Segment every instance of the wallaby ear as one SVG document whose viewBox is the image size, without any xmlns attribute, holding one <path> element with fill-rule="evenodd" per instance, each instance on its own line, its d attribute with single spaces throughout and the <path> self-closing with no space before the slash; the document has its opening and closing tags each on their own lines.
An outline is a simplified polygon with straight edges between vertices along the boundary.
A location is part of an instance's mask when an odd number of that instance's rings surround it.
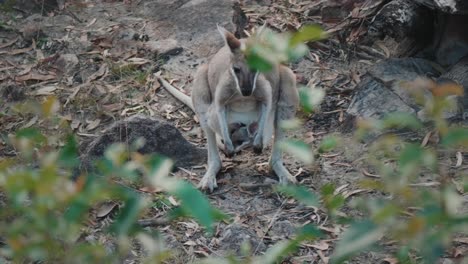
<svg viewBox="0 0 468 264">
<path fill-rule="evenodd" d="M 224 27 L 217 25 L 218 30 L 222 36 L 225 41 L 226 44 L 230 47 L 231 51 L 235 51 L 239 49 L 241 47 L 241 43 L 240 40 L 235 37 L 231 32 L 227 31 Z"/>
</svg>

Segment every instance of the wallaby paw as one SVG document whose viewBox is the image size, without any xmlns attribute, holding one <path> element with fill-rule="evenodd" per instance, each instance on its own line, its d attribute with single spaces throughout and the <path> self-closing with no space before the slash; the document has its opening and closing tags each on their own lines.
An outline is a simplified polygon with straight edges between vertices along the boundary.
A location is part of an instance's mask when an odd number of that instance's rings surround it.
<svg viewBox="0 0 468 264">
<path fill-rule="evenodd" d="M 279 183 L 283 185 L 291 184 L 295 184 L 297 183 L 297 179 L 292 175 L 289 172 L 284 166 L 283 164 L 279 163 L 278 163 L 274 165 L 271 165 L 271 170 L 275 173 L 279 180 Z"/>
<path fill-rule="evenodd" d="M 253 147 L 254 153 L 259 154 L 261 154 L 263 150 L 263 140 L 262 136 L 258 135 L 254 138 Z"/>
<path fill-rule="evenodd" d="M 217 175 L 209 173 L 211 174 L 206 173 L 199 183 L 197 187 L 202 190 L 205 191 L 213 192 L 214 189 L 218 187 L 217 186 L 216 176 Z"/>
<path fill-rule="evenodd" d="M 230 143 L 225 143 L 224 146 L 224 151 L 225 155 L 229 158 L 233 157 L 235 153 L 235 151 L 234 147 L 232 143 L 228 144 Z"/>
</svg>

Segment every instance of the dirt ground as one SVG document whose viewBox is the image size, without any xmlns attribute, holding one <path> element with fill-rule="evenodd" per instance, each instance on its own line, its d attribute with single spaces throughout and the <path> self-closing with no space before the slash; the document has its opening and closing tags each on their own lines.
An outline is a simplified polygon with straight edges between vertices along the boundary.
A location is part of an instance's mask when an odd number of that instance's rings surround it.
<svg viewBox="0 0 468 264">
<path fill-rule="evenodd" d="M 69 5 L 63 10 L 40 14 L 30 14 L 16 10 L 0 13 L 0 94 L 5 104 L 0 105 L 0 116 L 0 156 L 14 156 L 16 151 L 5 144 L 7 135 L 20 128 L 36 126 L 44 129 L 57 146 L 61 145 L 61 135 L 71 131 L 79 137 L 81 150 L 111 123 L 136 114 L 143 114 L 160 118 L 176 126 L 190 142 L 201 147 L 205 146 L 205 140 L 191 110 L 170 96 L 156 81 L 154 74 L 161 74 L 178 87 L 189 91 L 195 68 L 220 46 L 221 40 L 215 28 L 187 29 L 198 22 L 191 13 L 175 15 L 174 3 L 181 10 L 194 1 L 141 1 L 84 1 L 80 4 Z M 261 156 L 247 150 L 231 159 L 223 157 L 223 169 L 217 179 L 219 188 L 208 196 L 213 205 L 233 217 L 233 224 L 219 223 L 213 237 L 206 236 L 200 226 L 191 220 L 174 223 L 161 229 L 168 246 L 177 251 L 170 263 L 186 263 L 205 256 L 222 256 L 231 252 L 238 253 L 243 240 L 250 241 L 253 254 L 260 254 L 276 242 L 292 237 L 296 228 L 308 223 L 316 224 L 327 235 L 321 240 L 302 245 L 299 252 L 286 263 L 326 263 L 344 226 L 331 223 L 322 210 L 301 205 L 295 201 L 280 196 L 268 187 L 253 187 L 252 184 L 274 183 L 277 179 L 267 171 L 269 147 Z M 339 148 L 321 157 L 313 168 L 308 168 L 286 154 L 285 164 L 302 184 L 317 192 L 323 184 L 333 183 L 346 199 L 344 214 L 359 216 L 360 212 L 349 207 L 355 199 L 378 195 L 359 188 L 358 181 L 367 177 L 362 171 L 367 168 L 361 160 L 367 144 L 354 143 L 351 132 L 353 121 L 346 113 L 352 91 L 367 68 L 383 58 L 348 47 L 335 40 L 329 40 L 320 45 L 312 45 L 310 54 L 300 61 L 291 65 L 301 85 L 314 85 L 324 88 L 327 94 L 319 112 L 310 116 L 300 111 L 298 115 L 304 122 L 303 128 L 288 133 L 290 137 L 304 140 L 315 148 L 324 136 L 339 133 L 343 141 Z M 60 120 L 52 127 L 40 121 L 33 107 L 16 107 L 14 115 L 9 106 L 29 101 L 45 101 L 51 94 L 58 98 Z M 379 251 L 361 254 L 349 263 L 393 263 L 389 258 L 394 245 L 388 243 Z M 202 165 L 178 170 L 175 175 L 197 184 L 206 169 Z M 260 1 L 259 5 L 246 5 L 247 14 L 258 24 L 269 11 Z M 223 22 L 230 21 L 230 17 L 223 17 L 231 11 L 229 1 L 221 1 L 207 13 L 218 13 Z M 164 205 L 153 208 L 151 217 L 164 215 L 168 207 Z M 133 256 L 125 263 L 138 263 L 138 256 Z M 280 18 L 271 18 L 270 23 L 274 25 Z M 462 167 L 467 170 L 466 162 Z"/>
</svg>

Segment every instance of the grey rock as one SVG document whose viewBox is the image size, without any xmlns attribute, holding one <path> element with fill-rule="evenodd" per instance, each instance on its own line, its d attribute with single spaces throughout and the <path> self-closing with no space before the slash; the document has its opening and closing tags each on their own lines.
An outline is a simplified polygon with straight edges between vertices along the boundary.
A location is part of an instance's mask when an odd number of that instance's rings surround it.
<svg viewBox="0 0 468 264">
<path fill-rule="evenodd" d="M 438 76 L 440 74 L 435 65 L 435 64 L 423 59 L 406 58 L 404 59 L 389 59 L 377 64 L 369 70 L 362 79 L 361 83 L 357 86 L 351 102 L 348 108 L 347 112 L 352 115 L 367 118 L 374 118 L 379 119 L 390 113 L 398 111 L 400 112 L 415 113 L 421 109 L 409 95 L 404 83 L 404 81 L 411 81 L 421 76 L 426 77 Z"/>
<path fill-rule="evenodd" d="M 468 14 L 468 1 L 464 0 L 449 0 L 451 1 L 443 0 L 416 0 L 414 1 L 418 3 L 433 9 L 448 13 L 461 14 Z"/>
<path fill-rule="evenodd" d="M 219 249 L 230 252 L 240 253 L 241 246 L 245 243 L 249 243 L 252 248 L 258 248 L 257 252 L 263 252 L 266 248 L 266 247 L 262 240 L 251 230 L 241 225 L 237 224 L 232 224 L 227 226 L 224 230 L 221 235 L 220 242 L 221 248 Z"/>
<path fill-rule="evenodd" d="M 289 220 L 284 220 L 280 221 L 277 221 L 274 223 L 269 231 L 270 236 L 275 236 L 281 238 L 291 238 L 295 233 L 296 228 L 294 226 Z"/>
<path fill-rule="evenodd" d="M 68 76 L 72 75 L 78 70 L 77 67 L 79 63 L 79 61 L 78 57 L 74 54 L 63 54 L 59 56 L 59 57 L 55 62 L 55 67 L 61 74 L 68 75 Z"/>
<path fill-rule="evenodd" d="M 186 76 L 194 74 L 197 66 L 210 56 L 214 54 L 221 48 L 224 43 L 222 38 L 217 30 L 217 24 L 223 26 L 230 31 L 234 31 L 234 26 L 232 22 L 233 12 L 232 6 L 234 1 L 228 0 L 182 0 L 178 1 L 166 0 L 156 0 L 143 3 L 144 7 L 141 16 L 150 18 L 146 28 L 146 33 L 151 41 L 156 41 L 156 45 L 161 45 L 168 46 L 163 49 L 181 52 L 176 56 L 172 56 L 163 67 L 164 70 L 175 76 Z M 184 49 L 171 49 L 169 43 L 160 42 L 167 39 L 171 39 L 177 41 L 177 48 Z M 187 60 L 190 63 L 180 63 Z"/>
<path fill-rule="evenodd" d="M 154 118 L 143 116 L 134 116 L 124 120 L 116 122 L 105 131 L 88 146 L 82 158 L 85 169 L 91 168 L 91 162 L 102 155 L 107 147 L 114 143 L 125 142 L 132 143 L 141 138 L 145 139 L 145 144 L 138 151 L 143 154 L 149 154 L 151 153 L 163 155 L 172 159 L 177 167 L 188 167 L 205 163 L 207 155 L 206 150 L 198 148 L 186 140 L 182 135 L 179 130 L 170 124 L 164 122 Z"/>
</svg>

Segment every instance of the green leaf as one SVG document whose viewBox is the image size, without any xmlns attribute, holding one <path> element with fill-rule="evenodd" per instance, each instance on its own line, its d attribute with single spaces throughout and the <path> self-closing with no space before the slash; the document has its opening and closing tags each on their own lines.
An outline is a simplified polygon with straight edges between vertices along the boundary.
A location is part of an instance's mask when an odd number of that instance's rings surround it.
<svg viewBox="0 0 468 264">
<path fill-rule="evenodd" d="M 19 138 L 25 138 L 33 141 L 37 143 L 44 143 L 46 140 L 46 138 L 38 129 L 34 128 L 23 128 L 25 129 L 21 129 L 16 133 L 16 137 Z"/>
<path fill-rule="evenodd" d="M 446 146 L 456 146 L 460 145 L 464 146 L 468 146 L 468 129 L 464 128 L 458 128 L 460 127 L 456 128 L 451 128 L 443 138 L 442 140 L 442 144 Z"/>
<path fill-rule="evenodd" d="M 410 164 L 418 163 L 422 160 L 424 151 L 419 145 L 413 144 L 407 144 L 399 156 L 399 160 L 400 166 L 402 169 Z"/>
<path fill-rule="evenodd" d="M 292 197 L 296 199 L 300 202 L 303 203 L 308 206 L 318 207 L 319 205 L 319 200 L 316 195 L 303 186 L 296 186 L 291 185 L 287 186 L 278 186 L 277 189 L 280 192 L 284 194 Z"/>
<path fill-rule="evenodd" d="M 323 186 L 322 185 L 321 191 L 321 195 L 326 196 L 328 196 L 333 195 L 333 194 L 335 190 L 335 186 L 333 184 L 329 183 L 328 183 Z"/>
<path fill-rule="evenodd" d="M 321 142 L 319 148 L 319 152 L 322 153 L 328 152 L 334 149 L 338 143 L 338 141 L 337 137 L 333 136 L 326 136 Z"/>
<path fill-rule="evenodd" d="M 66 167 L 74 167 L 78 165 L 79 164 L 78 153 L 78 148 L 76 140 L 74 136 L 70 135 L 67 140 L 65 146 L 63 146 L 59 152 L 59 157 L 58 162 L 62 165 Z"/>
<path fill-rule="evenodd" d="M 89 176 L 85 178 L 85 182 L 83 187 L 79 194 L 73 198 L 64 215 L 64 219 L 70 223 L 76 223 L 81 222 L 90 206 L 90 200 L 89 202 L 90 197 L 89 193 L 92 192 L 94 188 L 98 187 L 99 183 L 97 183 L 97 176 L 93 175 L 89 175 Z"/>
<path fill-rule="evenodd" d="M 373 245 L 380 240 L 383 235 L 383 227 L 378 226 L 369 220 L 365 220 L 360 222 L 356 222 L 349 227 L 344 233 L 337 245 L 334 253 L 331 258 L 331 263 L 340 263 L 354 254 L 364 250 Z"/>
<path fill-rule="evenodd" d="M 281 260 L 285 257 L 297 250 L 298 246 L 299 245 L 297 241 L 293 240 L 291 241 L 281 241 L 277 243 L 266 251 L 265 254 L 256 261 L 253 262 L 256 263 L 261 263 L 270 264 L 276 263 Z"/>
<path fill-rule="evenodd" d="M 295 46 L 301 43 L 320 40 L 326 38 L 326 34 L 322 28 L 318 25 L 307 25 L 302 27 L 295 33 L 294 33 L 290 40 L 290 44 L 291 46 Z"/>
<path fill-rule="evenodd" d="M 400 112 L 394 112 L 396 113 L 391 113 L 385 116 L 385 117 L 382 121 L 383 127 L 384 129 L 395 128 L 406 128 L 416 130 L 421 129 L 423 126 L 421 122 L 413 115 L 408 113 Z"/>
<path fill-rule="evenodd" d="M 127 197 L 126 197 L 124 206 L 111 227 L 111 230 L 117 234 L 118 236 L 122 236 L 129 235 L 137 220 L 140 212 L 141 206 L 141 200 L 138 194 L 129 190 L 125 192 Z"/>
<path fill-rule="evenodd" d="M 295 140 L 286 140 L 282 142 L 281 141 L 280 147 L 287 152 L 299 159 L 304 163 L 308 165 L 310 165 L 314 162 L 314 157 L 311 149 L 309 145 L 301 141 Z"/>
<path fill-rule="evenodd" d="M 249 54 L 247 56 L 247 62 L 250 68 L 254 70 L 257 70 L 261 72 L 267 72 L 272 70 L 273 66 L 271 62 L 265 58 L 261 56 L 256 52 L 254 47 Z"/>
<path fill-rule="evenodd" d="M 309 224 L 307 224 L 301 228 L 296 232 L 297 236 L 296 240 L 300 242 L 307 240 L 312 240 L 323 236 L 323 234 L 316 226 Z"/>
<path fill-rule="evenodd" d="M 213 229 L 212 225 L 215 220 L 220 220 L 226 217 L 218 210 L 214 209 L 206 198 L 199 190 L 194 188 L 193 186 L 186 182 L 181 181 L 174 190 L 171 191 L 172 194 L 181 200 L 181 204 L 180 209 L 185 214 L 193 217 L 208 230 L 209 233 L 212 233 Z"/>
<path fill-rule="evenodd" d="M 303 87 L 299 89 L 300 103 L 303 108 L 307 113 L 311 113 L 320 105 L 323 100 L 325 96 L 325 94 L 324 90 L 315 88 L 305 87 Z"/>
</svg>

